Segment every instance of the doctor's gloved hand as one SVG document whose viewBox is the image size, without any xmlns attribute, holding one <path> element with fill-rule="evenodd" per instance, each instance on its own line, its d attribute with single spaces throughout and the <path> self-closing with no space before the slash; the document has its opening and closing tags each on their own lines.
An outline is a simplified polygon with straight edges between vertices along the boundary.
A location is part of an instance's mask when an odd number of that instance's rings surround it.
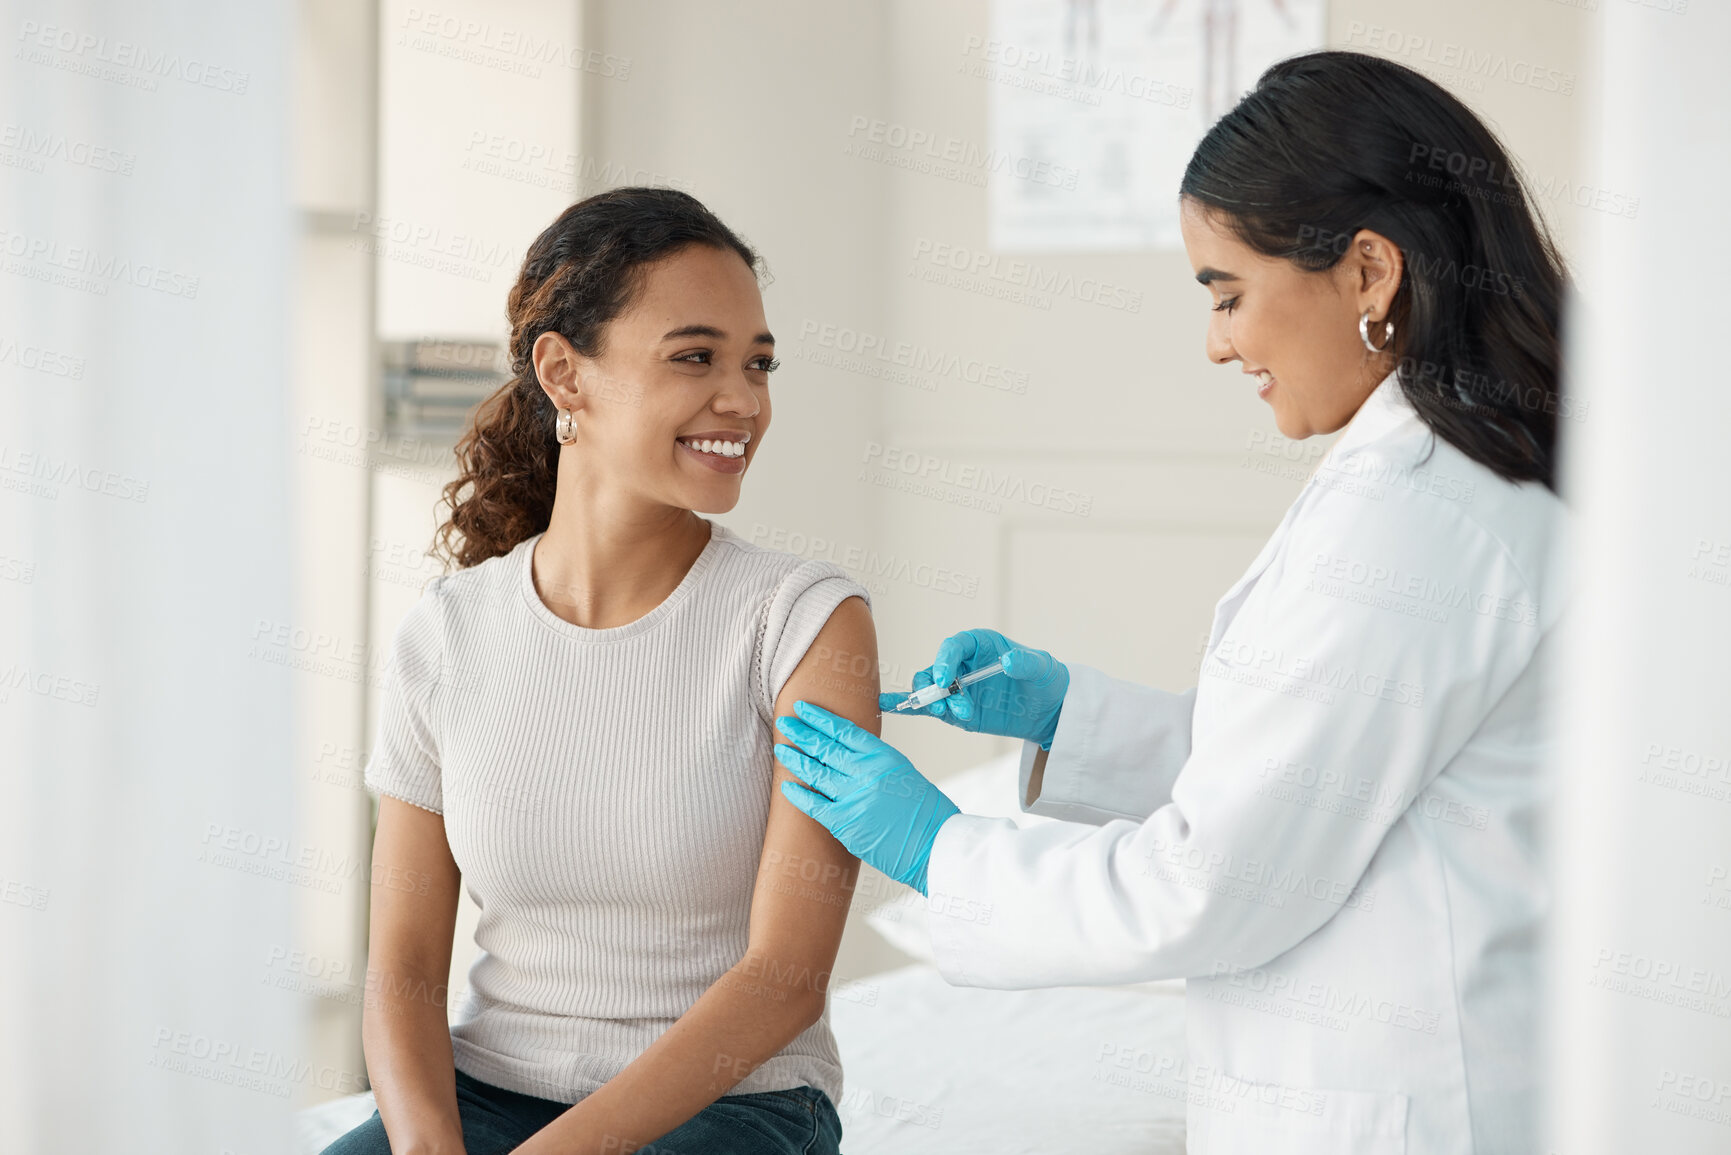
<svg viewBox="0 0 1731 1155">
<path fill-rule="evenodd" d="M 846 849 L 888 876 L 926 895 L 928 858 L 940 826 L 960 809 L 914 767 L 904 754 L 855 723 L 805 701 L 795 703 L 796 716 L 778 716 L 775 726 L 790 744 L 776 744 L 775 755 L 801 782 L 782 782 L 781 791 L 794 806 L 826 827 Z"/>
<path fill-rule="evenodd" d="M 1027 739 L 1049 749 L 1070 681 L 1068 667 L 1045 651 L 1025 647 L 990 629 L 973 629 L 953 635 L 941 643 L 931 665 L 913 676 L 913 689 L 946 682 L 1002 659 L 1005 672 L 972 684 L 924 708 L 902 712 L 936 716 L 964 730 Z M 880 709 L 887 714 L 908 695 L 902 692 L 880 694 Z"/>
</svg>

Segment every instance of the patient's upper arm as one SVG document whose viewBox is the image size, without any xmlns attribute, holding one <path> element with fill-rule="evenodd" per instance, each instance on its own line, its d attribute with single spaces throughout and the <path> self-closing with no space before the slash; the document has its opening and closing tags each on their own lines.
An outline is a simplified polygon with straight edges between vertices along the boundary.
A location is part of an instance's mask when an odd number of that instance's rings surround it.
<svg viewBox="0 0 1731 1155">
<path fill-rule="evenodd" d="M 776 761 L 762 858 L 751 913 L 751 952 L 783 974 L 827 975 L 836 957 L 859 863 L 821 824 L 796 809 L 781 793 L 780 782 L 798 780 Z M 879 682 L 875 629 L 867 603 L 855 595 L 840 602 L 775 700 L 775 716 L 793 715 L 795 701 L 806 700 L 853 721 L 875 734 L 880 730 L 878 707 Z M 821 1013 L 823 984 L 815 985 L 812 1018 Z M 777 730 L 775 742 L 785 741 Z"/>
<path fill-rule="evenodd" d="M 449 848 L 443 816 L 388 795 L 382 795 L 373 849 L 369 949 L 369 968 L 384 971 L 404 971 L 443 982 L 450 969 L 461 875 Z"/>
</svg>

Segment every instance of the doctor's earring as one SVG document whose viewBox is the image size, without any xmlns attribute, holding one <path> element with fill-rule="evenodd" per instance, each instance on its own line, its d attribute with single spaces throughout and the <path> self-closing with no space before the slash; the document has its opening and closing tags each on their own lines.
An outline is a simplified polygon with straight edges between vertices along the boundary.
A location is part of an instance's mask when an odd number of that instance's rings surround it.
<svg viewBox="0 0 1731 1155">
<path fill-rule="evenodd" d="M 556 422 L 556 438 L 561 445 L 567 445 L 574 444 L 577 438 L 574 427 L 573 414 L 570 409 L 560 408 Z"/>
<path fill-rule="evenodd" d="M 1370 313 L 1367 309 L 1359 319 L 1358 328 L 1361 340 L 1368 351 L 1372 353 L 1380 353 L 1388 350 L 1392 341 L 1393 326 L 1391 321 L 1384 321 L 1383 326 L 1383 344 L 1379 347 L 1372 344 L 1368 330 Z"/>
</svg>

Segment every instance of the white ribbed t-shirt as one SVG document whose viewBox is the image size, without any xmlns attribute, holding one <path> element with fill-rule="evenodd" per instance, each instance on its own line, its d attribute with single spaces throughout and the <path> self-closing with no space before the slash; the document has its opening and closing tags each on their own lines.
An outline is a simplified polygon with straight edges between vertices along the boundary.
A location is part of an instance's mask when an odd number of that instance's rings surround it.
<svg viewBox="0 0 1731 1155">
<path fill-rule="evenodd" d="M 536 594 L 530 570 L 534 537 L 505 555 L 433 580 L 395 633 L 366 780 L 369 788 L 443 815 L 448 843 L 480 915 L 467 993 L 451 1030 L 456 1066 L 476 1079 L 522 1093 L 573 1104 L 617 1075 L 744 955 L 773 782 L 772 721 L 775 698 L 839 602 L 869 593 L 837 566 L 755 546 L 713 521 L 710 540 L 677 588 L 649 614 L 624 626 L 590 630 L 558 618 Z M 842 1074 L 826 1008 L 823 1017 L 736 1086 L 739 1094 L 811 1085 L 841 1102 Z"/>
</svg>

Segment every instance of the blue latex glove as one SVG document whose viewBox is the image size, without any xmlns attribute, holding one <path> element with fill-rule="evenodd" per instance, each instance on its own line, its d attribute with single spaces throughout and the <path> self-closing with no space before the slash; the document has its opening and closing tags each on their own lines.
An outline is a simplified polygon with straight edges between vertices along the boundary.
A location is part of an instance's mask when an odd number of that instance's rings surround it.
<svg viewBox="0 0 1731 1155">
<path fill-rule="evenodd" d="M 795 702 L 796 716 L 778 716 L 776 726 L 792 745 L 776 744 L 775 755 L 801 782 L 782 782 L 782 793 L 797 808 L 823 825 L 853 854 L 890 877 L 926 895 L 928 858 L 940 826 L 960 810 L 898 750 L 853 722 L 807 702 Z"/>
<path fill-rule="evenodd" d="M 922 709 L 903 711 L 903 715 L 930 714 L 964 730 L 1027 739 L 1050 749 L 1070 679 L 1067 667 L 1047 652 L 1023 646 L 990 629 L 974 629 L 953 635 L 942 642 L 931 665 L 913 676 L 913 690 L 937 683 L 941 685 L 1002 658 L 1005 673 L 982 680 Z M 902 691 L 880 694 L 880 709 L 887 713 L 908 696 Z"/>
</svg>

